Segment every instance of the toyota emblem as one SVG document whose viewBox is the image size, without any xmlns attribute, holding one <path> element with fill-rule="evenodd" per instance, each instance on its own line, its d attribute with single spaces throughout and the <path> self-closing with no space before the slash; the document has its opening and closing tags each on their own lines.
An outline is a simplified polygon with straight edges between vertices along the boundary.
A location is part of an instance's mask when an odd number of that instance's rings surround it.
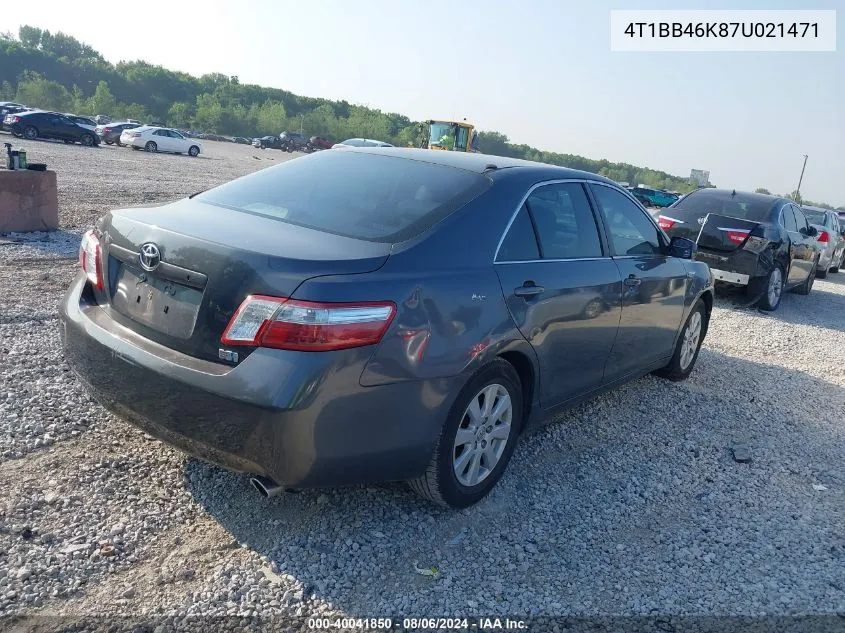
<svg viewBox="0 0 845 633">
<path fill-rule="evenodd" d="M 159 248 L 153 243 L 146 243 L 141 245 L 139 253 L 139 261 L 142 268 L 147 271 L 153 271 L 157 268 L 161 261 L 161 253 Z"/>
</svg>

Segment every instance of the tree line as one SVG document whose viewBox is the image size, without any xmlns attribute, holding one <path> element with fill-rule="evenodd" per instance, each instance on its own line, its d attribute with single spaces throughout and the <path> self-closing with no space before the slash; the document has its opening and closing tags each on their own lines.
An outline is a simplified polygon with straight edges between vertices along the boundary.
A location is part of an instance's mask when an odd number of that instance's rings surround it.
<svg viewBox="0 0 845 633">
<path fill-rule="evenodd" d="M 423 132 L 420 124 L 403 115 L 339 101 L 301 96 L 280 89 L 240 83 L 238 77 L 214 73 L 197 77 L 140 61 L 109 63 L 98 51 L 62 32 L 55 33 L 30 26 L 22 26 L 16 37 L 10 33 L 0 34 L 0 101 L 15 101 L 43 109 L 92 115 L 101 114 L 144 121 L 161 120 L 173 127 L 233 136 L 254 137 L 301 130 L 308 135 L 320 135 L 337 140 L 353 137 L 377 138 L 399 146 L 420 145 Z M 694 189 L 697 184 L 690 179 L 643 167 L 540 150 L 524 144 L 512 143 L 506 135 L 492 131 L 479 131 L 479 149 L 485 153 L 549 163 L 599 174 L 616 181 L 684 192 Z"/>
</svg>

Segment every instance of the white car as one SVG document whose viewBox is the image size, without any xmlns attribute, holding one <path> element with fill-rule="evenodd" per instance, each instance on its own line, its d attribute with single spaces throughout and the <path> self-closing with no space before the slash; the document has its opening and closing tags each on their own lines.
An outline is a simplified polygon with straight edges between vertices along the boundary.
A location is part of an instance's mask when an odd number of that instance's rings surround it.
<svg viewBox="0 0 845 633">
<path fill-rule="evenodd" d="M 167 128 L 148 126 L 143 126 L 123 131 L 120 137 L 120 143 L 136 149 L 143 149 L 150 152 L 186 153 L 193 157 L 198 156 L 202 148 L 200 143 L 195 139 L 187 138 L 175 130 Z"/>
</svg>

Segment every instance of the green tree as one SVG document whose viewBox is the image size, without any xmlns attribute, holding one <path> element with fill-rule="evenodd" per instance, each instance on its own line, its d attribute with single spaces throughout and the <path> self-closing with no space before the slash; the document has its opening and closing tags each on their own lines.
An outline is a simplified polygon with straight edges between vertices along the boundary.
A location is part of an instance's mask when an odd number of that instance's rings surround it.
<svg viewBox="0 0 845 633">
<path fill-rule="evenodd" d="M 284 105 L 279 101 L 268 100 L 256 110 L 256 123 L 259 134 L 264 135 L 276 135 L 284 131 L 287 121 L 286 111 Z"/>
<path fill-rule="evenodd" d="M 20 81 L 17 87 L 15 99 L 20 102 L 38 108 L 63 112 L 68 111 L 72 108 L 72 97 L 68 90 L 58 82 L 45 79 L 39 76 L 32 76 L 31 78 Z"/>
<path fill-rule="evenodd" d="M 765 188 L 761 187 L 758 187 L 755 191 L 755 193 L 770 195 L 771 195 L 771 192 Z"/>
<path fill-rule="evenodd" d="M 171 105 L 168 111 L 167 117 L 167 121 L 169 125 L 179 128 L 187 128 L 191 126 L 192 117 L 193 115 L 191 106 L 187 103 L 181 102 L 176 102 Z"/>
<path fill-rule="evenodd" d="M 204 132 L 215 132 L 221 129 L 221 124 L 223 116 L 223 109 L 218 99 L 210 94 L 205 93 L 197 96 L 197 106 L 195 118 L 196 126 Z"/>
<path fill-rule="evenodd" d="M 95 90 L 94 94 L 88 103 L 88 107 L 94 115 L 103 114 L 111 116 L 117 111 L 117 102 L 106 81 L 99 81 Z"/>
<path fill-rule="evenodd" d="M 796 190 L 785 196 L 786 197 L 790 199 L 799 204 L 799 205 L 803 203 L 803 200 L 798 190 Z"/>
</svg>

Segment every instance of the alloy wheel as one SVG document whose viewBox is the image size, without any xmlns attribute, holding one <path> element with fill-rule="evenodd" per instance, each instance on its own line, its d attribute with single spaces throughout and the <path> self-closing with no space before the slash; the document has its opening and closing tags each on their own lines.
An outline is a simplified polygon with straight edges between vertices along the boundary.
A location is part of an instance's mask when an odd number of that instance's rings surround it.
<svg viewBox="0 0 845 633">
<path fill-rule="evenodd" d="M 771 273 L 767 290 L 767 296 L 769 305 L 776 306 L 779 301 L 783 286 L 783 281 L 781 272 L 779 268 L 774 268 Z"/>
<path fill-rule="evenodd" d="M 680 365 L 682 370 L 686 370 L 689 366 L 695 356 L 699 344 L 702 328 L 702 319 L 700 311 L 696 310 L 691 316 L 688 325 L 684 332 L 680 357 Z"/>
<path fill-rule="evenodd" d="M 507 389 L 500 384 L 492 384 L 485 387 L 475 395 L 465 411 L 455 437 L 453 448 L 453 467 L 456 478 L 461 485 L 468 487 L 475 487 L 487 478 L 499 462 L 510 438 L 513 415 L 513 405 Z"/>
</svg>

